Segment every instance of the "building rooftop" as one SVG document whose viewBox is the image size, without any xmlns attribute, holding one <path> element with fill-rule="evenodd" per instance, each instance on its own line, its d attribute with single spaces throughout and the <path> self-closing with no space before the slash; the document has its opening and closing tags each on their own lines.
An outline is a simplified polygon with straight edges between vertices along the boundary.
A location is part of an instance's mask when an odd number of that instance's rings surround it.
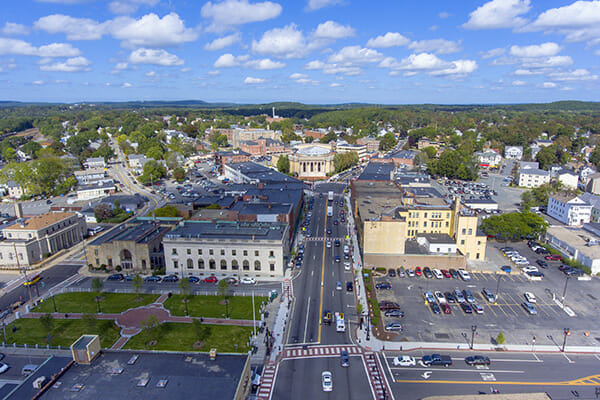
<svg viewBox="0 0 600 400">
<path fill-rule="evenodd" d="M 584 224 L 584 228 L 575 228 L 562 225 L 550 225 L 547 231 L 547 234 L 554 236 L 567 243 L 571 246 L 576 249 L 582 254 L 592 259 L 600 259 L 600 245 L 587 245 L 592 240 L 600 244 L 600 236 L 596 235 L 599 231 L 595 230 L 594 224 Z"/>
<path fill-rule="evenodd" d="M 99 246 L 105 243 L 110 243 L 120 241 L 132 241 L 138 243 L 147 243 L 162 235 L 166 234 L 172 228 L 149 222 L 142 222 L 142 223 L 131 225 L 120 225 L 112 229 L 103 235 L 95 239 L 88 244 L 91 246 Z"/>
<path fill-rule="evenodd" d="M 251 222 L 229 221 L 185 221 L 172 231 L 165 235 L 165 238 L 172 239 L 190 238 L 205 239 L 213 239 L 256 240 L 274 240 L 278 241 L 282 240 L 287 229 L 287 223 L 269 222 Z"/>
<path fill-rule="evenodd" d="M 72 217 L 76 215 L 75 213 L 67 212 L 50 212 L 42 214 L 24 220 L 22 224 L 15 224 L 11 226 L 4 231 L 17 230 L 39 230 L 51 225 Z"/>
<path fill-rule="evenodd" d="M 231 208 L 232 211 L 238 211 L 240 215 L 272 215 L 287 214 L 292 211 L 292 204 L 283 204 L 262 202 L 258 203 L 257 202 L 253 202 L 237 201 Z"/>
<path fill-rule="evenodd" d="M 526 168 L 524 169 L 519 169 L 518 172 L 520 174 L 533 175 L 548 176 L 550 172 L 536 168 Z"/>
<path fill-rule="evenodd" d="M 322 156 L 327 155 L 331 153 L 330 149 L 326 147 L 318 146 L 314 145 L 314 146 L 299 148 L 296 152 L 297 155 L 306 156 Z"/>
<path fill-rule="evenodd" d="M 100 162 L 104 163 L 105 161 L 103 157 L 91 157 L 86 159 L 86 163 L 98 162 L 99 164 Z"/>
<path fill-rule="evenodd" d="M 436 244 L 445 244 L 456 245 L 456 241 L 449 236 L 448 234 L 442 233 L 421 233 L 417 236 L 425 238 L 429 243 Z"/>
<path fill-rule="evenodd" d="M 106 171 L 102 168 L 90 168 L 90 169 L 75 171 L 74 174 L 77 178 L 77 176 L 98 175 L 104 175 Z"/>
<path fill-rule="evenodd" d="M 215 361 L 210 360 L 208 354 L 196 353 L 191 354 L 161 353 L 137 353 L 125 351 L 105 351 L 89 365 L 74 364 L 59 378 L 60 386 L 49 388 L 40 398 L 45 400 L 62 399 L 93 400 L 104 398 L 114 400 L 127 400 L 144 398 L 156 400 L 165 399 L 179 399 L 192 398 L 198 400 L 233 399 L 247 361 L 247 355 L 218 355 Z M 127 363 L 135 355 L 139 356 L 133 364 Z M 73 389 L 80 387 L 79 392 Z M 31 389 L 31 384 L 26 385 Z"/>
<path fill-rule="evenodd" d="M 78 186 L 77 189 L 78 192 L 91 190 L 115 188 L 114 180 L 110 179 L 104 179 L 102 180 L 95 181 L 92 183 Z"/>
<path fill-rule="evenodd" d="M 563 203 L 566 203 L 578 197 L 578 195 L 572 193 L 564 192 L 558 192 L 560 193 L 550 194 L 549 197 L 554 198 L 554 199 Z M 583 198 L 582 201 L 584 201 Z"/>
<path fill-rule="evenodd" d="M 491 199 L 462 199 L 462 202 L 467 205 L 487 204 L 489 205 L 498 204 L 495 200 Z"/>
<path fill-rule="evenodd" d="M 383 158 L 391 158 L 410 159 L 414 159 L 418 153 L 417 151 L 411 150 L 400 150 L 398 151 L 389 153 Z"/>
<path fill-rule="evenodd" d="M 302 182 L 290 176 L 283 174 L 276 170 L 253 162 L 242 162 L 238 163 L 232 163 L 227 166 L 238 171 L 249 179 L 264 183 L 297 183 L 302 184 Z"/>
<path fill-rule="evenodd" d="M 96 338 L 97 338 L 97 335 L 82 335 L 72 346 L 73 349 L 78 350 L 86 350 L 89 344 Z"/>
<path fill-rule="evenodd" d="M 358 208 L 359 217 L 364 221 L 369 220 L 376 220 L 380 219 L 382 215 L 388 215 L 396 219 L 396 215 L 392 212 L 397 208 L 403 205 L 403 193 L 400 187 L 396 184 L 392 182 L 368 181 L 352 181 L 352 189 L 353 201 L 355 201 Z"/>
<path fill-rule="evenodd" d="M 389 181 L 393 172 L 395 168 L 394 164 L 390 163 L 378 163 L 370 162 L 364 169 L 360 176 L 359 175 L 358 180 L 384 181 Z"/>
</svg>

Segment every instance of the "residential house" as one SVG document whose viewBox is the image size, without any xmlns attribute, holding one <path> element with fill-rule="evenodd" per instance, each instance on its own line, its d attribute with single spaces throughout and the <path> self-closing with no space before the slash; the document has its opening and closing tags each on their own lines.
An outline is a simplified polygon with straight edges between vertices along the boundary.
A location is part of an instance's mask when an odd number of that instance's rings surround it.
<svg viewBox="0 0 600 400">
<path fill-rule="evenodd" d="M 586 192 L 588 192 L 593 194 L 600 195 L 600 173 L 595 173 L 588 175 L 587 179 Z"/>
<path fill-rule="evenodd" d="M 92 158 L 87 158 L 84 164 L 84 167 L 88 169 L 102 168 L 102 169 L 106 168 L 106 163 L 103 157 L 96 157 Z"/>
<path fill-rule="evenodd" d="M 591 217 L 592 205 L 576 195 L 567 193 L 550 194 L 548 199 L 547 213 L 550 217 L 554 218 L 563 223 L 570 226 L 580 226 L 591 221 Z"/>
<path fill-rule="evenodd" d="M 591 164 L 590 164 L 582 166 L 579 170 L 579 174 L 580 180 L 582 183 L 587 184 L 590 175 L 595 173 L 597 172 L 595 166 Z"/>
<path fill-rule="evenodd" d="M 502 156 L 495 151 L 490 150 L 485 152 L 476 152 L 475 155 L 479 161 L 479 165 L 483 167 L 495 167 L 499 166 L 502 161 Z"/>
<path fill-rule="evenodd" d="M 510 159 L 521 160 L 523 156 L 523 147 L 521 146 L 506 146 L 504 152 L 504 156 L 506 159 Z"/>
<path fill-rule="evenodd" d="M 74 172 L 75 177 L 80 185 L 88 184 L 94 181 L 102 179 L 106 177 L 106 172 L 104 168 L 89 168 L 91 169 L 86 169 Z"/>
<path fill-rule="evenodd" d="M 100 180 L 96 180 L 89 184 L 82 184 L 77 187 L 77 200 L 82 201 L 89 200 L 110 195 L 116 193 L 116 187 L 112 179 L 104 179 Z"/>
<path fill-rule="evenodd" d="M 585 192 L 578 196 L 584 201 L 592 205 L 591 216 L 590 223 L 600 223 L 600 196 L 595 195 L 591 193 Z"/>
<path fill-rule="evenodd" d="M 561 183 L 563 187 L 570 189 L 575 189 L 578 187 L 579 175 L 572 171 L 568 169 L 563 168 L 556 173 L 556 179 Z"/>
<path fill-rule="evenodd" d="M 526 169 L 519 169 L 517 182 L 519 187 L 534 188 L 550 182 L 550 172 L 535 168 L 528 168 Z"/>
<path fill-rule="evenodd" d="M 22 197 L 26 192 L 26 189 L 19 184 L 15 181 L 8 181 L 7 183 L 8 193 L 9 197 L 17 199 Z"/>
</svg>

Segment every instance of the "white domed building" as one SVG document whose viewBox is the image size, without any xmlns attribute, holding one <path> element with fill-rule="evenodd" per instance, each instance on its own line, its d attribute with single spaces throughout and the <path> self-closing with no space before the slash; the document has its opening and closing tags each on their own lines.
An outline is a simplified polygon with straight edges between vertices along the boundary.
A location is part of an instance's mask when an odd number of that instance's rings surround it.
<svg viewBox="0 0 600 400">
<path fill-rule="evenodd" d="M 289 157 L 290 163 L 290 173 L 296 173 L 299 178 L 304 179 L 313 180 L 325 178 L 334 172 L 334 153 L 331 149 L 330 145 L 326 144 L 312 144 L 302 144 L 297 146 Z"/>
</svg>

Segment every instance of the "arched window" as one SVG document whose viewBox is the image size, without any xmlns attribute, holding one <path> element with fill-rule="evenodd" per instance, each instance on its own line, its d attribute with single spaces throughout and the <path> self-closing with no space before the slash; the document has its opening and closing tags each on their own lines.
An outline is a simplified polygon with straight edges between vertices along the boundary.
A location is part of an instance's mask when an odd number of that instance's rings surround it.
<svg viewBox="0 0 600 400">
<path fill-rule="evenodd" d="M 239 268 L 239 266 L 237 260 L 233 259 L 231 264 L 232 270 L 238 270 Z"/>
<path fill-rule="evenodd" d="M 248 260 L 244 260 L 243 263 L 243 269 L 244 271 L 248 271 L 249 269 L 249 262 Z"/>
<path fill-rule="evenodd" d="M 205 264 L 203 259 L 199 259 L 198 262 L 198 267 L 199 269 L 203 269 L 205 268 Z"/>
<path fill-rule="evenodd" d="M 220 265 L 220 269 L 222 270 L 226 270 L 227 268 L 227 264 L 226 260 L 221 260 Z"/>
<path fill-rule="evenodd" d="M 216 269 L 216 263 L 214 259 L 210 259 L 212 260 L 209 260 L 209 269 L 213 270 Z"/>
<path fill-rule="evenodd" d="M 254 270 L 256 271 L 260 271 L 261 269 L 261 265 L 260 261 L 256 260 L 254 264 Z"/>
<path fill-rule="evenodd" d="M 187 267 L 188 269 L 192 269 L 194 268 L 193 261 L 192 259 L 187 259 Z"/>
</svg>

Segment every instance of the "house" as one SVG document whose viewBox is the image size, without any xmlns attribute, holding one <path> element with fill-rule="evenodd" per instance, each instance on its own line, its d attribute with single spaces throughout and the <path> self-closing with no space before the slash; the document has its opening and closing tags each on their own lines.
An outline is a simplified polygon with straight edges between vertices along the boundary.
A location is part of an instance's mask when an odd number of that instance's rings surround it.
<svg viewBox="0 0 600 400">
<path fill-rule="evenodd" d="M 80 201 L 89 200 L 101 197 L 107 196 L 116 192 L 116 187 L 112 179 L 101 179 L 88 184 L 81 185 L 77 187 L 77 200 Z"/>
<path fill-rule="evenodd" d="M 383 158 L 387 160 L 391 160 L 395 166 L 404 166 L 408 168 L 413 168 L 415 165 L 415 156 L 420 152 L 412 150 L 398 150 L 400 151 L 393 152 L 386 154 Z"/>
<path fill-rule="evenodd" d="M 21 197 L 26 193 L 26 189 L 19 184 L 15 181 L 8 181 L 7 183 L 8 193 L 9 197 L 17 199 Z"/>
<path fill-rule="evenodd" d="M 517 182 L 519 187 L 534 188 L 550 182 L 550 172 L 535 168 L 528 168 L 526 169 L 519 169 Z"/>
<path fill-rule="evenodd" d="M 594 194 L 600 195 L 600 173 L 595 173 L 588 175 L 587 179 L 586 192 L 588 192 Z"/>
<path fill-rule="evenodd" d="M 547 147 L 552 145 L 554 141 L 550 140 L 544 139 L 539 139 L 534 141 L 535 144 L 540 147 Z"/>
<path fill-rule="evenodd" d="M 376 152 L 379 150 L 380 142 L 381 141 L 373 138 L 364 137 L 366 138 L 360 138 L 357 140 L 357 144 L 363 144 L 367 147 L 367 152 L 371 153 Z"/>
<path fill-rule="evenodd" d="M 591 217 L 592 205 L 574 194 L 562 193 L 549 195 L 547 210 L 548 215 L 569 226 L 580 226 L 591 221 Z"/>
<path fill-rule="evenodd" d="M 519 168 L 522 169 L 538 169 L 539 167 L 539 163 L 534 161 L 530 162 L 524 161 L 520 161 L 519 164 Z"/>
<path fill-rule="evenodd" d="M 600 223 L 600 196 L 585 192 L 578 196 L 586 202 L 592 205 L 591 218 L 591 223 Z"/>
<path fill-rule="evenodd" d="M 88 169 L 97 168 L 102 168 L 102 169 L 106 168 L 106 163 L 103 157 L 96 157 L 94 158 L 87 158 L 84 164 L 84 167 Z"/>
<path fill-rule="evenodd" d="M 475 155 L 479 161 L 479 165 L 483 167 L 496 167 L 500 164 L 502 160 L 502 156 L 493 150 L 490 150 L 485 152 L 476 152 Z"/>
<path fill-rule="evenodd" d="M 596 223 L 587 223 L 581 228 L 576 228 L 559 225 L 551 225 L 546 232 L 546 240 L 548 244 L 559 251 L 563 257 L 572 259 L 591 269 L 592 274 L 595 275 L 600 272 L 600 248 L 597 243 L 600 243 L 600 224 Z"/>
<path fill-rule="evenodd" d="M 534 159 L 535 159 L 537 155 L 541 150 L 543 148 L 535 144 L 532 144 L 530 147 L 531 154 L 531 158 Z"/>
<path fill-rule="evenodd" d="M 506 159 L 510 159 L 521 160 L 523 156 L 523 147 L 521 146 L 506 146 L 504 152 L 504 156 Z"/>
<path fill-rule="evenodd" d="M 576 189 L 578 185 L 579 175 L 572 171 L 568 169 L 563 168 L 556 173 L 556 178 L 565 188 L 572 189 Z"/>
<path fill-rule="evenodd" d="M 367 150 L 366 145 L 352 144 L 346 142 L 335 145 L 335 153 L 345 153 L 353 151 L 357 153 L 359 161 L 363 161 L 368 159 Z"/>
<path fill-rule="evenodd" d="M 588 179 L 590 175 L 596 173 L 596 167 L 591 164 L 589 165 L 585 165 L 581 167 L 579 171 L 580 181 L 585 184 L 589 183 L 588 182 Z"/>
<path fill-rule="evenodd" d="M 80 185 L 87 184 L 97 180 L 105 178 L 107 172 L 102 168 L 91 168 L 73 172 L 75 177 Z"/>
</svg>

